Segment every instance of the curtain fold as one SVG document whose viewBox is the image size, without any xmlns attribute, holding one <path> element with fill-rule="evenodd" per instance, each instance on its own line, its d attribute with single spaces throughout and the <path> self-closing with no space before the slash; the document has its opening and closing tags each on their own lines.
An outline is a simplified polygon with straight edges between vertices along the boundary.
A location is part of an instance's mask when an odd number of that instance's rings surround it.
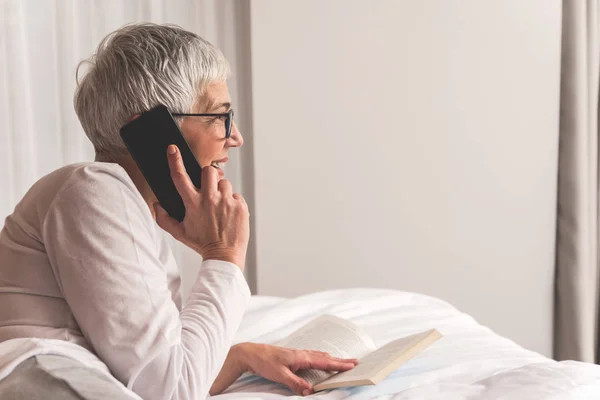
<svg viewBox="0 0 600 400">
<path fill-rule="evenodd" d="M 599 215 L 598 192 L 598 104 L 600 69 L 600 49 L 599 0 L 563 0 L 563 13 L 560 126 L 556 260 L 556 285 L 554 355 L 557 360 L 572 359 L 590 362 L 598 362 L 598 326 L 599 292 L 598 288 L 599 270 L 599 242 L 598 229 Z"/>
<path fill-rule="evenodd" d="M 246 31 L 249 17 L 248 0 L 1 0 L 0 8 L 0 217 L 3 221 L 30 186 L 39 178 L 57 168 L 70 163 L 94 160 L 93 149 L 82 130 L 73 108 L 72 100 L 75 87 L 75 69 L 79 61 L 90 56 L 105 35 L 126 23 L 148 21 L 159 23 L 173 23 L 199 34 L 220 48 L 230 61 L 233 74 L 228 83 L 236 112 L 236 121 L 247 142 L 251 135 L 249 110 L 250 93 L 239 90 L 249 88 L 249 53 L 239 50 L 250 46 Z M 173 249 L 182 271 L 184 297 L 188 292 L 200 264 L 200 258 L 196 253 L 173 241 Z M 248 185 L 242 183 L 243 163 L 252 163 L 251 155 L 241 156 L 245 152 L 251 152 L 251 146 L 231 152 L 225 173 L 237 192 Z M 254 262 L 251 258 L 246 265 L 250 271 Z M 250 207 L 253 199 L 247 197 Z"/>
</svg>

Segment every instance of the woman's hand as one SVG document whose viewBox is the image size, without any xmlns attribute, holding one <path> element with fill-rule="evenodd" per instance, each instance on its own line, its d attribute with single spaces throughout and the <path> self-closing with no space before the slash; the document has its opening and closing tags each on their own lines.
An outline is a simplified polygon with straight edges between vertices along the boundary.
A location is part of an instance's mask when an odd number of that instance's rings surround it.
<svg viewBox="0 0 600 400">
<path fill-rule="evenodd" d="M 281 383 L 300 395 L 308 395 L 312 393 L 312 386 L 305 380 L 296 375 L 296 371 L 306 369 L 314 369 L 330 371 L 348 371 L 359 363 L 354 359 L 342 359 L 333 357 L 326 353 L 314 351 L 288 349 L 270 345 L 250 343 L 242 343 L 232 347 L 222 368 L 210 391 L 211 395 L 219 394 L 229 387 L 243 372 L 249 372 L 275 382 Z"/>
<path fill-rule="evenodd" d="M 186 209 L 185 219 L 180 223 L 172 218 L 168 214 L 158 203 L 154 204 L 157 223 L 177 240 L 185 244 L 199 253 L 204 260 L 213 259 L 233 262 L 243 271 L 249 237 L 249 213 L 247 205 L 243 197 L 239 194 L 232 194 L 232 187 L 230 182 L 225 179 L 220 180 L 216 168 L 209 166 L 202 168 L 201 187 L 200 191 L 194 186 L 185 169 L 181 155 L 177 147 L 171 144 L 168 150 L 168 160 L 172 179 L 178 192 L 182 199 Z"/>
</svg>

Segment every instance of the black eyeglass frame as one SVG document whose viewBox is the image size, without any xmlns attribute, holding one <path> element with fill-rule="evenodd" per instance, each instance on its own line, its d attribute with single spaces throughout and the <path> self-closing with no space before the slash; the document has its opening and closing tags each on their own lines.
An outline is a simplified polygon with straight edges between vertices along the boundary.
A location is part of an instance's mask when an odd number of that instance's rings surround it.
<svg viewBox="0 0 600 400">
<path fill-rule="evenodd" d="M 232 109 L 226 113 L 170 113 L 174 117 L 184 117 L 188 116 L 207 117 L 225 117 L 225 124 L 226 130 L 225 139 L 229 139 L 231 135 L 233 116 L 234 118 L 234 110 Z"/>
</svg>

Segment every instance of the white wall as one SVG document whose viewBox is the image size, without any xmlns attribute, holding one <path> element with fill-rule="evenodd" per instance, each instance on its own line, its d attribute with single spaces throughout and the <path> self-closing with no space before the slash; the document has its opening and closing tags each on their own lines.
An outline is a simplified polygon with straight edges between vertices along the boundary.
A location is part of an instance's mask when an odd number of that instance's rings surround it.
<svg viewBox="0 0 600 400">
<path fill-rule="evenodd" d="M 551 355 L 555 206 L 557 159 L 561 2 L 557 0 L 423 0 L 419 1 L 309 0 L 255 0 L 251 1 L 255 192 L 255 222 L 257 251 L 257 293 L 290 296 L 323 289 L 351 287 L 384 287 L 424 293 L 445 299 L 493 329 L 531 349 Z"/>
</svg>

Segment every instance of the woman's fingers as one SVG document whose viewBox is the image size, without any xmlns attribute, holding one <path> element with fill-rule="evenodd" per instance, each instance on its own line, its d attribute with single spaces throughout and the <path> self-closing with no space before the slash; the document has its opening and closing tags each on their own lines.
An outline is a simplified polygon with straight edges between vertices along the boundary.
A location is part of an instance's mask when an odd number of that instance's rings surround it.
<svg viewBox="0 0 600 400">
<path fill-rule="evenodd" d="M 297 375 L 287 368 L 281 368 L 280 371 L 281 371 L 278 377 L 277 382 L 285 385 L 295 392 L 300 395 L 308 395 L 312 393 L 312 388 L 310 384 L 305 380 L 301 378 Z"/>
<path fill-rule="evenodd" d="M 174 145 L 169 145 L 167 152 L 168 152 L 167 156 L 171 177 L 175 186 L 185 205 L 190 204 L 196 191 L 196 189 L 186 171 L 179 149 Z"/>
<path fill-rule="evenodd" d="M 218 172 L 216 168 L 212 166 L 206 166 L 202 168 L 201 189 L 201 193 L 205 196 L 209 198 L 217 194 L 218 188 L 219 176 Z"/>
<path fill-rule="evenodd" d="M 327 353 L 323 353 L 325 357 L 326 357 L 332 360 L 347 363 L 353 363 L 354 365 L 358 365 L 358 360 L 354 358 L 342 358 L 334 357 Z"/>
<path fill-rule="evenodd" d="M 344 359 L 332 357 L 327 353 L 315 351 L 292 349 L 270 345 L 247 343 L 243 346 L 238 345 L 238 358 L 243 360 L 244 369 L 265 378 L 285 385 L 295 392 L 301 395 L 307 395 L 313 392 L 312 386 L 307 381 L 296 374 L 296 371 L 314 369 L 328 371 L 346 371 L 352 369 L 357 363 L 357 359 Z"/>
<path fill-rule="evenodd" d="M 306 361 L 302 362 L 299 366 L 299 369 L 315 369 L 327 371 L 346 371 L 352 369 L 357 365 L 352 362 L 346 362 L 333 360 L 322 357 L 311 357 Z"/>
<path fill-rule="evenodd" d="M 354 359 L 343 359 L 331 357 L 329 354 L 325 353 L 306 351 L 299 351 L 295 357 L 294 370 L 303 369 L 315 369 L 329 371 L 346 371 L 355 367 L 358 362 Z"/>
<path fill-rule="evenodd" d="M 233 192 L 231 183 L 226 179 L 221 179 L 218 183 L 218 189 L 221 194 L 224 198 L 228 198 L 232 197 L 232 192 Z"/>
</svg>

